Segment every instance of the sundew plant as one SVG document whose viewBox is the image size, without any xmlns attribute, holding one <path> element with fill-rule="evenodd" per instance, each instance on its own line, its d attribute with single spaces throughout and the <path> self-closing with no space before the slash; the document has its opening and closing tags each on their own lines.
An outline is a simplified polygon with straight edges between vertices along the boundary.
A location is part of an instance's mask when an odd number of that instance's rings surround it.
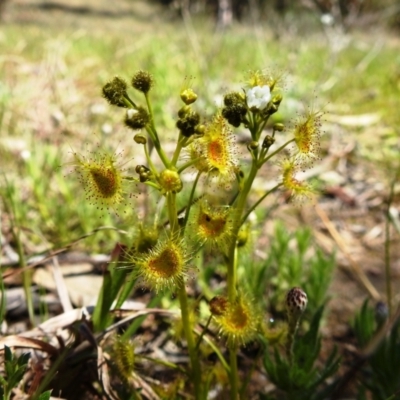
<svg viewBox="0 0 400 400">
<path fill-rule="evenodd" d="M 149 197 L 157 197 L 158 207 L 152 221 L 149 215 L 138 226 L 137 240 L 123 256 L 124 264 L 131 268 L 130 281 L 138 281 L 158 294 L 172 289 L 179 299 L 182 326 L 190 360 L 188 387 L 197 399 L 207 398 L 207 375 L 204 371 L 200 350 L 204 332 L 199 333 L 198 317 L 188 297 L 186 285 L 188 278 L 196 273 L 190 270 L 194 259 L 199 252 L 219 253 L 226 264 L 226 292 L 207 299 L 210 312 L 209 321 L 213 320 L 219 335 L 224 338 L 230 356 L 223 363 L 229 378 L 231 399 L 237 399 L 241 389 L 238 376 L 237 355 L 239 347 L 253 341 L 263 334 L 263 313 L 257 306 L 257 301 L 240 289 L 242 285 L 237 276 L 238 253 L 248 240 L 249 232 L 246 222 L 249 216 L 266 197 L 281 189 L 293 198 L 300 200 L 314 196 L 311 186 L 295 177 L 298 171 L 310 167 L 318 158 L 321 121 L 322 114 L 311 109 L 298 116 L 290 129 L 281 123 L 269 123 L 270 117 L 277 112 L 283 99 L 281 75 L 262 71 L 250 71 L 241 91 L 232 91 L 224 95 L 223 105 L 211 119 L 205 121 L 196 109 L 197 94 L 189 83 L 179 92 L 182 105 L 176 115 L 176 138 L 174 150 L 168 153 L 151 103 L 151 92 L 155 83 L 151 74 L 145 71 L 137 71 L 129 83 L 119 77 L 114 77 L 103 88 L 103 96 L 112 105 L 123 109 L 125 125 L 135 133 L 133 145 L 141 146 L 146 160 L 145 165 L 133 165 L 135 173 L 131 176 L 119 166 L 116 155 L 92 154 L 88 157 L 74 155 L 74 166 L 86 191 L 88 200 L 111 212 L 127 204 L 126 199 L 141 187 L 149 186 L 149 190 L 139 189 Z M 275 186 L 268 190 L 257 199 L 249 196 L 256 177 L 271 162 L 280 166 Z M 248 132 L 245 144 L 239 144 L 235 133 L 239 128 Z M 122 288 L 127 279 L 119 279 L 114 287 L 115 299 Z M 103 299 L 102 309 L 108 312 L 112 301 L 106 307 Z"/>
</svg>

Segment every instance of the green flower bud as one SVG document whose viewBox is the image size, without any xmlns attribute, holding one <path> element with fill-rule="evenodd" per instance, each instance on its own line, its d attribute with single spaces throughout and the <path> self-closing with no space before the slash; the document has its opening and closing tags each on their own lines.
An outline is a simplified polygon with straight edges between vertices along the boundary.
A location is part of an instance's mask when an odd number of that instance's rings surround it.
<svg viewBox="0 0 400 400">
<path fill-rule="evenodd" d="M 149 92 L 152 87 L 154 83 L 154 81 L 152 75 L 146 71 L 139 70 L 141 71 L 136 72 L 132 78 L 131 82 L 133 87 L 139 91 L 143 92 L 145 94 Z"/>
<path fill-rule="evenodd" d="M 176 124 L 177 127 L 180 131 L 183 136 L 188 137 L 192 136 L 195 132 L 195 127 L 199 124 L 200 120 L 200 116 L 197 112 L 191 111 L 183 118 L 178 120 Z"/>
<path fill-rule="evenodd" d="M 187 105 L 183 106 L 178 112 L 179 119 L 180 118 L 182 119 L 191 111 L 191 107 Z"/>
<path fill-rule="evenodd" d="M 145 167 L 147 166 L 141 165 L 137 165 L 135 168 L 135 172 L 139 174 L 146 172 L 150 172 L 149 168 Z"/>
<path fill-rule="evenodd" d="M 275 123 L 273 126 L 273 130 L 276 131 L 283 131 L 285 127 L 284 126 L 282 123 Z"/>
<path fill-rule="evenodd" d="M 276 140 L 272 137 L 273 136 L 267 135 L 264 139 L 262 146 L 263 148 L 267 149 L 272 146 L 272 145 L 275 141 Z"/>
<path fill-rule="evenodd" d="M 245 104 L 243 103 L 236 103 L 236 104 L 222 108 L 222 115 L 231 125 L 235 127 L 239 127 L 242 122 L 244 122 L 246 113 L 247 113 L 247 108 Z"/>
<path fill-rule="evenodd" d="M 259 143 L 256 141 L 251 141 L 248 146 L 250 149 L 254 150 L 258 148 Z"/>
<path fill-rule="evenodd" d="M 124 121 L 126 126 L 134 130 L 138 130 L 143 128 L 147 125 L 150 120 L 149 114 L 148 113 L 146 109 L 142 107 L 138 107 L 137 109 L 128 109 L 126 113 L 126 116 Z"/>
<path fill-rule="evenodd" d="M 244 104 L 245 102 L 245 95 L 239 92 L 230 92 L 224 96 L 224 105 L 228 107 L 233 106 L 239 103 Z"/>
<path fill-rule="evenodd" d="M 185 88 L 187 89 L 183 89 L 180 94 L 181 100 L 187 105 L 194 103 L 197 99 L 198 96 L 197 95 L 191 88 Z"/>
<path fill-rule="evenodd" d="M 158 178 L 159 183 L 164 193 L 170 192 L 175 193 L 179 193 L 182 189 L 183 185 L 180 177 L 178 172 L 174 170 L 170 169 L 165 169 L 167 170 L 162 171 Z"/>
<path fill-rule="evenodd" d="M 134 141 L 138 144 L 143 144 L 144 146 L 147 142 L 147 140 L 145 136 L 140 134 L 136 134 L 134 137 Z"/>
<path fill-rule="evenodd" d="M 205 132 L 206 127 L 204 126 L 206 125 L 201 124 L 200 126 L 200 124 L 195 127 L 195 134 L 201 136 L 203 136 Z"/>
<path fill-rule="evenodd" d="M 139 175 L 139 179 L 141 183 L 148 181 L 150 178 L 150 173 L 148 172 L 141 172 Z"/>
<path fill-rule="evenodd" d="M 283 98 L 284 97 L 280 94 L 275 95 L 272 99 L 271 102 L 276 105 L 277 105 L 278 107 L 281 102 Z"/>
<path fill-rule="evenodd" d="M 102 91 L 103 97 L 112 105 L 120 107 L 128 107 L 125 103 L 124 99 L 127 95 L 127 85 L 125 81 L 117 76 L 103 86 Z"/>
</svg>

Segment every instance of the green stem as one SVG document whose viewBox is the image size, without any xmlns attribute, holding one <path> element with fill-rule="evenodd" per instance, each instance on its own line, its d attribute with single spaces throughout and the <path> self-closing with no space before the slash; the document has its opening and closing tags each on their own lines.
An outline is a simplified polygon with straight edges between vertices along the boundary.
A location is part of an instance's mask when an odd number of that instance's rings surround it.
<svg viewBox="0 0 400 400">
<path fill-rule="evenodd" d="M 191 160 L 180 166 L 177 170 L 178 173 L 182 173 L 184 170 L 198 162 L 199 159 L 197 158 L 192 160 Z"/>
<path fill-rule="evenodd" d="M 182 149 L 186 144 L 188 140 L 188 138 L 182 136 L 182 134 L 180 133 L 178 141 L 171 163 L 174 167 L 175 166 L 178 160 L 180 153 Z"/>
<path fill-rule="evenodd" d="M 161 365 L 178 370 L 179 371 L 184 374 L 187 374 L 187 370 L 186 372 L 185 369 L 171 362 L 165 361 L 160 359 L 154 358 L 145 355 L 139 354 L 141 355 L 137 355 L 138 360 L 139 359 L 142 359 L 150 361 L 156 364 Z"/>
<path fill-rule="evenodd" d="M 215 353 L 228 374 L 230 374 L 230 368 L 221 351 L 219 347 L 206 335 L 204 337 L 203 335 L 203 340 L 208 344 Z M 199 335 L 200 335 L 200 332 L 196 330 L 195 333 Z"/>
<path fill-rule="evenodd" d="M 180 302 L 182 322 L 188 348 L 189 356 L 191 364 L 191 373 L 193 381 L 194 387 L 195 398 L 199 400 L 202 399 L 201 377 L 201 373 L 200 364 L 196 349 L 196 345 L 193 334 L 190 320 L 189 315 L 189 311 L 187 294 L 185 289 L 185 285 L 182 283 L 178 289 L 178 297 Z"/>
<path fill-rule="evenodd" d="M 168 211 L 169 221 L 171 229 L 172 237 L 177 236 L 179 229 L 177 216 L 176 199 L 176 194 L 172 193 L 173 192 L 168 192 L 167 195 L 167 201 Z"/>
<path fill-rule="evenodd" d="M 243 217 L 241 221 L 241 225 L 243 225 L 248 217 L 255 209 L 267 196 L 275 191 L 284 184 L 280 183 L 262 195 L 257 202 L 252 205 Z"/>
<path fill-rule="evenodd" d="M 281 151 L 288 145 L 296 140 L 293 138 L 292 138 L 281 146 L 276 150 L 268 156 L 263 159 L 262 158 L 259 162 L 259 167 L 260 167 L 266 162 Z"/>
<path fill-rule="evenodd" d="M 294 355 L 293 351 L 295 338 L 296 334 L 299 324 L 299 320 L 297 319 L 294 321 L 289 321 L 289 327 L 286 342 L 286 354 L 290 365 L 292 366 L 294 361 Z"/>
<path fill-rule="evenodd" d="M 205 326 L 200 335 L 198 339 L 197 340 L 196 346 L 195 348 L 197 352 L 198 350 L 200 345 L 204 335 L 205 335 L 206 332 L 212 319 L 212 315 L 210 315 Z"/>
<path fill-rule="evenodd" d="M 252 163 L 251 169 L 249 174 L 238 196 L 235 208 L 236 208 L 234 216 L 232 237 L 236 238 L 239 231 L 241 225 L 242 215 L 243 214 L 247 198 L 252 185 L 258 170 L 257 161 L 255 158 Z M 234 301 L 236 296 L 236 264 L 235 260 L 236 258 L 235 254 L 236 248 L 236 240 L 233 240 L 228 252 L 228 270 L 227 274 L 228 282 L 227 281 L 228 289 L 228 297 L 229 301 Z"/>
<path fill-rule="evenodd" d="M 201 175 L 201 171 L 200 170 L 197 174 L 192 187 L 188 203 L 186 210 L 184 222 L 183 227 L 183 233 L 185 229 L 188 221 L 195 192 L 197 185 Z"/>
<path fill-rule="evenodd" d="M 146 144 L 144 144 L 144 149 L 147 162 L 150 169 L 154 176 L 158 175 L 157 174 L 157 170 L 154 165 L 151 159 L 149 152 L 148 145 Z"/>
<path fill-rule="evenodd" d="M 230 359 L 230 364 L 231 372 L 229 376 L 230 380 L 230 399 L 233 400 L 237 400 L 238 398 L 239 391 L 238 378 L 237 357 L 237 353 L 238 349 L 236 344 L 229 349 Z"/>
<path fill-rule="evenodd" d="M 150 117 L 150 122 L 151 123 L 146 126 L 146 130 L 152 140 L 158 154 L 161 160 L 166 168 L 169 168 L 171 164 L 168 158 L 164 152 L 161 146 L 159 139 L 158 134 L 155 127 L 154 121 L 154 117 L 148 93 L 146 93 L 145 96 L 147 106 Z"/>
<path fill-rule="evenodd" d="M 242 217 L 245 207 L 247 198 L 259 168 L 258 165 L 257 152 L 254 159 L 253 157 L 251 168 L 249 173 L 238 196 L 235 207 L 236 208 L 234 216 L 233 227 L 233 237 L 235 238 L 230 246 L 228 253 L 228 269 L 227 274 L 228 298 L 230 302 L 234 302 L 236 298 L 236 288 L 237 252 L 236 239 L 241 225 Z M 236 400 L 239 392 L 238 385 L 239 380 L 238 376 L 237 361 L 237 347 L 236 345 L 229 349 L 230 357 L 230 365 L 231 371 L 229 376 L 230 382 L 230 396 L 231 400 Z"/>
<path fill-rule="evenodd" d="M 187 343 L 191 367 L 191 374 L 194 386 L 195 399 L 199 400 L 202 399 L 201 374 L 200 362 L 196 350 L 196 345 L 192 329 L 189 312 L 188 299 L 183 281 L 178 287 L 178 295 L 181 311 L 182 324 Z M 171 236 L 173 237 L 179 235 L 179 227 L 177 215 L 176 200 L 176 195 L 172 193 L 167 193 L 167 203 L 169 219 L 171 230 Z"/>
</svg>

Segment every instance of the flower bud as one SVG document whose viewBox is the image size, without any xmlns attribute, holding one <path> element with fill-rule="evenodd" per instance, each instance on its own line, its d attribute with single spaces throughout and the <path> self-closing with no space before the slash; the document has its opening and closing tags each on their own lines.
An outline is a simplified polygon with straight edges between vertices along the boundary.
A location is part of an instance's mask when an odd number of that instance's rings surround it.
<svg viewBox="0 0 400 400">
<path fill-rule="evenodd" d="M 220 316 L 224 314 L 225 313 L 228 306 L 228 300 L 226 297 L 222 296 L 215 296 L 210 300 L 209 304 L 210 312 L 215 316 Z"/>
<path fill-rule="evenodd" d="M 206 128 L 205 125 L 201 124 L 202 125 L 197 125 L 195 128 L 195 134 L 201 136 L 203 136 L 205 132 Z"/>
<path fill-rule="evenodd" d="M 139 91 L 143 92 L 145 94 L 149 92 L 152 87 L 154 83 L 154 81 L 150 73 L 149 72 L 140 70 L 141 71 L 136 72 L 132 78 L 132 86 Z"/>
<path fill-rule="evenodd" d="M 179 174 L 177 171 L 171 169 L 167 169 L 163 171 L 162 171 L 158 178 L 158 181 L 164 193 L 170 192 L 175 193 L 179 193 L 182 189 L 183 185 Z"/>
<path fill-rule="evenodd" d="M 224 105 L 228 107 L 233 106 L 239 103 L 244 103 L 244 101 L 245 99 L 243 94 L 239 92 L 233 92 L 229 93 L 224 96 Z"/>
<path fill-rule="evenodd" d="M 138 144 L 143 144 L 144 146 L 147 142 L 147 140 L 145 136 L 140 134 L 136 134 L 134 137 L 134 141 Z"/>
<path fill-rule="evenodd" d="M 240 229 L 238 233 L 236 241 L 236 245 L 238 248 L 246 246 L 246 245 L 248 242 L 250 234 L 249 227 L 248 225 L 243 225 Z"/>
<path fill-rule="evenodd" d="M 272 103 L 278 106 L 281 102 L 283 98 L 284 97 L 280 94 L 278 94 L 274 96 L 271 101 Z"/>
<path fill-rule="evenodd" d="M 183 136 L 188 137 L 192 136 L 195 132 L 195 127 L 199 124 L 200 120 L 200 116 L 197 112 L 191 111 L 190 111 L 182 118 L 177 121 L 176 125 L 177 127 L 180 131 Z"/>
<path fill-rule="evenodd" d="M 283 131 L 285 127 L 284 126 L 282 123 L 275 123 L 273 126 L 273 130 L 276 131 Z"/>
<path fill-rule="evenodd" d="M 251 141 L 248 146 L 248 148 L 254 150 L 258 148 L 259 144 L 257 141 Z"/>
<path fill-rule="evenodd" d="M 182 119 L 187 115 L 188 115 L 191 110 L 191 107 L 187 105 L 185 105 L 179 109 L 178 114 L 179 118 Z"/>
<path fill-rule="evenodd" d="M 262 142 L 262 147 L 266 149 L 267 149 L 272 146 L 272 145 L 275 141 L 275 140 L 272 136 L 268 135 L 264 138 L 263 144 Z"/>
<path fill-rule="evenodd" d="M 141 107 L 136 108 L 138 109 L 132 109 L 132 108 L 127 110 L 124 122 L 125 122 L 125 125 L 134 130 L 138 130 L 143 128 L 147 125 L 150 120 L 149 114 L 148 113 L 145 108 Z"/>
<path fill-rule="evenodd" d="M 197 95 L 191 88 L 185 88 L 187 89 L 183 89 L 180 94 L 181 100 L 187 105 L 194 103 L 197 99 L 198 96 Z"/>
<path fill-rule="evenodd" d="M 139 174 L 145 172 L 149 172 L 150 170 L 146 166 L 142 165 L 137 165 L 135 168 L 135 172 Z"/>
<path fill-rule="evenodd" d="M 120 107 L 127 107 L 124 100 L 125 96 L 127 96 L 127 85 L 125 81 L 117 76 L 103 86 L 102 91 L 103 97 L 112 105 Z"/>
<path fill-rule="evenodd" d="M 306 293 L 302 289 L 298 287 L 294 287 L 287 293 L 286 300 L 286 307 L 289 319 L 289 320 L 298 320 L 306 308 L 308 301 Z"/>
</svg>

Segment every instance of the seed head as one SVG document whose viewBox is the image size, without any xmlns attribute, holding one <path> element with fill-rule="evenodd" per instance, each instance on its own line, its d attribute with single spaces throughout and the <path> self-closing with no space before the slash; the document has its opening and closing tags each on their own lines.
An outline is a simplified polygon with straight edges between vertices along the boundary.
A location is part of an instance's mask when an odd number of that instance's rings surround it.
<svg viewBox="0 0 400 400">
<path fill-rule="evenodd" d="M 131 108 L 127 110 L 124 122 L 125 122 L 125 125 L 134 130 L 139 130 L 143 128 L 148 124 L 150 120 L 150 116 L 145 108 L 139 106 L 135 109 Z"/>
<path fill-rule="evenodd" d="M 117 76 L 111 80 L 103 86 L 102 91 L 103 97 L 112 105 L 120 107 L 127 107 L 126 103 L 124 99 L 126 98 L 127 94 L 127 85 L 125 81 Z"/>
<path fill-rule="evenodd" d="M 287 293 L 286 300 L 286 307 L 289 319 L 289 321 L 293 319 L 297 321 L 300 317 L 306 308 L 308 301 L 306 293 L 302 289 L 298 287 L 294 287 Z"/>
<path fill-rule="evenodd" d="M 198 125 L 200 121 L 200 116 L 197 112 L 190 110 L 189 109 L 186 113 L 182 112 L 179 113 L 183 116 L 176 122 L 176 125 L 182 135 L 186 137 L 189 137 L 196 133 L 196 128 Z"/>
<path fill-rule="evenodd" d="M 143 92 L 144 94 L 148 93 L 153 86 L 154 82 L 152 75 L 149 72 L 140 70 L 133 75 L 132 80 L 132 86 L 139 91 Z"/>
<path fill-rule="evenodd" d="M 237 92 L 231 92 L 224 96 L 224 106 L 221 112 L 223 117 L 234 127 L 239 127 L 242 122 L 244 122 L 247 111 L 247 108 L 244 94 Z"/>
</svg>

